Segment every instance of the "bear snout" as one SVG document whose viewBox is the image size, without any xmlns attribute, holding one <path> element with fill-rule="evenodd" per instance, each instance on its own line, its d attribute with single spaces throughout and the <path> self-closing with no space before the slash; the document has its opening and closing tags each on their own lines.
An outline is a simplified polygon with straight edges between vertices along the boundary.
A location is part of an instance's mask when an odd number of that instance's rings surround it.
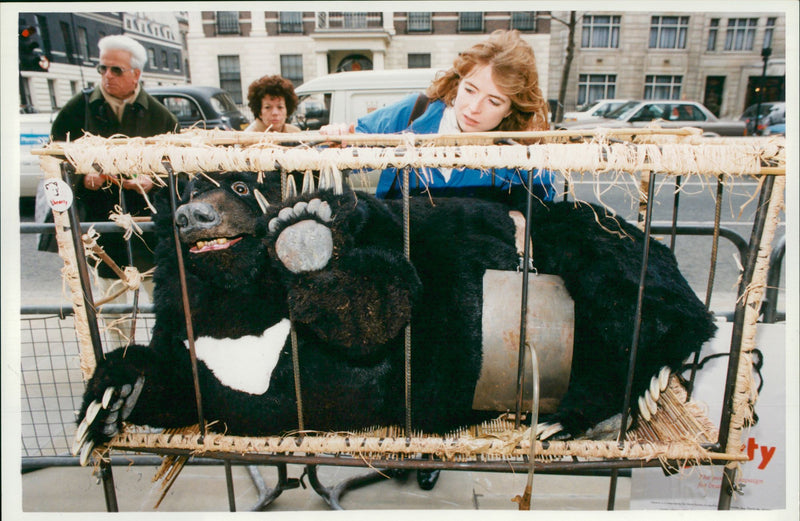
<svg viewBox="0 0 800 521">
<path fill-rule="evenodd" d="M 214 227 L 221 223 L 221 216 L 213 206 L 205 202 L 194 202 L 182 205 L 177 210 L 175 216 L 175 221 L 180 233 L 184 235 Z"/>
</svg>

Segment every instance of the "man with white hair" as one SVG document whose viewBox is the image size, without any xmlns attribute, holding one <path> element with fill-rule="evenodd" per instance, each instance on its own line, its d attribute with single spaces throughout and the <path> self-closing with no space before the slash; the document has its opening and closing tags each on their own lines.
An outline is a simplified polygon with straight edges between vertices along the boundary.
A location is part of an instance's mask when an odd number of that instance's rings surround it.
<svg viewBox="0 0 800 521">
<path fill-rule="evenodd" d="M 146 137 L 175 131 L 179 128 L 177 118 L 159 102 L 142 89 L 139 80 L 147 59 L 146 49 L 132 38 L 122 35 L 110 35 L 99 40 L 98 45 L 100 52 L 97 68 L 101 81 L 94 89 L 86 89 L 69 100 L 59 112 L 51 128 L 51 140 L 56 141 L 73 141 L 88 133 L 105 137 L 121 134 L 130 137 Z M 128 213 L 135 217 L 150 216 L 144 194 L 152 198 L 154 185 L 148 176 L 122 180 L 121 185 L 98 172 L 77 176 L 73 188 L 77 207 L 82 221 L 107 221 L 124 196 Z M 142 272 L 152 267 L 155 239 L 149 233 L 145 237 L 147 244 L 135 237 L 131 238 L 134 265 Z M 99 242 L 109 256 L 121 267 L 129 265 L 123 234 L 105 233 Z M 118 278 L 108 266 L 101 264 L 98 269 L 98 289 L 102 292 Z M 39 250 L 48 250 L 43 241 L 52 240 L 52 236 L 43 235 Z"/>
</svg>

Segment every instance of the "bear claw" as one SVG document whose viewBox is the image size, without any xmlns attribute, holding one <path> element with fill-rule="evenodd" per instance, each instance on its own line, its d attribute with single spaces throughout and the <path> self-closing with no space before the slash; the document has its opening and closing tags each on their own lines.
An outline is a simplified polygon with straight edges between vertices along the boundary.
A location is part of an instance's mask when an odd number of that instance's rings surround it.
<svg viewBox="0 0 800 521">
<path fill-rule="evenodd" d="M 122 420 L 126 420 L 132 411 L 134 407 L 143 388 L 145 379 L 141 376 L 137 378 L 137 379 L 131 391 L 129 396 L 126 397 L 124 406 L 121 413 L 120 413 Z"/>
<path fill-rule="evenodd" d="M 316 198 L 307 203 L 302 201 L 297 203 L 292 207 L 286 207 L 280 210 L 277 217 L 272 218 L 269 222 L 268 228 L 271 233 L 275 233 L 282 222 L 286 222 L 294 218 L 300 218 L 314 215 L 324 222 L 330 222 L 332 219 L 332 211 L 328 203 Z"/>
<path fill-rule="evenodd" d="M 95 423 L 100 424 L 94 429 L 99 429 L 103 436 L 110 438 L 120 432 L 119 422 L 125 420 L 131 413 L 144 387 L 144 376 L 140 376 L 133 385 L 126 384 L 118 388 L 113 386 L 106 388 L 100 401 L 94 400 L 87 407 L 84 417 L 79 424 L 76 430 L 71 450 L 72 456 L 79 456 L 81 466 L 86 465 L 91 455 L 92 449 L 99 441 L 91 428 Z M 101 411 L 105 411 L 105 416 L 100 415 Z"/>
<path fill-rule="evenodd" d="M 639 413 L 645 421 L 650 421 L 653 415 L 655 415 L 658 409 L 657 403 L 663 391 L 667 388 L 671 372 L 669 367 L 665 366 L 660 370 L 658 374 L 651 379 L 650 385 L 643 395 L 638 398 L 638 403 Z"/>
<path fill-rule="evenodd" d="M 82 467 L 87 465 L 93 449 L 95 445 L 91 441 L 82 446 L 80 453 L 79 462 Z"/>
<path fill-rule="evenodd" d="M 545 440 L 557 434 L 563 430 L 563 426 L 559 423 L 552 424 L 548 423 L 539 423 L 536 428 L 537 430 L 537 439 L 541 440 Z"/>
</svg>

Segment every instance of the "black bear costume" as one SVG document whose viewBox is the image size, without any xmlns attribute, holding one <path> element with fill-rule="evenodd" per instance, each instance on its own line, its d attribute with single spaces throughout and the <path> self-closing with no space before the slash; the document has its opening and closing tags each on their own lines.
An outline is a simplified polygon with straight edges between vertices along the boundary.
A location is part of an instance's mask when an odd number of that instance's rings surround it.
<svg viewBox="0 0 800 521">
<path fill-rule="evenodd" d="M 297 336 L 305 429 L 328 431 L 404 423 L 404 327 L 412 323 L 412 422 L 415 429 L 440 434 L 485 417 L 470 408 L 481 365 L 481 322 L 482 276 L 487 269 L 516 270 L 519 260 L 514 239 L 515 228 L 506 205 L 482 200 L 412 198 L 411 206 L 410 263 L 403 255 L 402 202 L 378 200 L 361 192 L 322 190 L 280 202 L 277 174 L 267 173 L 261 183 L 253 172 L 214 175 L 215 183 L 198 176 L 187 186 L 176 217 L 186 269 L 204 415 L 212 429 L 238 435 L 277 435 L 299 426 L 291 355 L 290 322 Z M 562 436 L 577 435 L 622 409 L 644 239 L 640 230 L 587 203 L 535 203 L 531 225 L 533 263 L 539 272 L 560 275 L 575 303 L 574 353 L 569 388 L 556 412 L 542 419 Z M 169 209 L 163 201 L 155 218 L 158 234 L 155 304 L 156 321 L 150 345 L 113 350 L 98 365 L 85 393 L 74 450 L 86 461 L 93 445 L 107 441 L 126 422 L 157 427 L 180 427 L 198 422 Z M 665 365 L 674 371 L 714 333 L 713 319 L 681 275 L 670 249 L 652 240 L 633 394 L 640 397 Z"/>
</svg>

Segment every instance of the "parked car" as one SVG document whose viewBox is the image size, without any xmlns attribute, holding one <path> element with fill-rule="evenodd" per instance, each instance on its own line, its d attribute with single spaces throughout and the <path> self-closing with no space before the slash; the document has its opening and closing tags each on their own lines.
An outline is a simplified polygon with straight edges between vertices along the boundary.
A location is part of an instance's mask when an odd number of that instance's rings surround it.
<svg viewBox="0 0 800 521">
<path fill-rule="evenodd" d="M 631 100 L 627 99 L 600 99 L 586 105 L 576 111 L 565 112 L 562 119 L 562 123 L 597 121 Z"/>
<path fill-rule="evenodd" d="M 39 165 L 39 157 L 31 154 L 32 150 L 41 148 L 49 142 L 51 125 L 57 113 L 32 113 L 25 111 L 21 111 L 20 116 L 19 138 L 20 152 L 20 168 L 19 172 L 20 180 L 20 197 L 34 197 L 38 183 L 43 176 Z"/>
<path fill-rule="evenodd" d="M 341 72 L 315 78 L 294 89 L 301 102 L 290 121 L 304 130 L 314 130 L 329 123 L 355 123 L 357 119 L 375 110 L 398 101 L 411 93 L 421 93 L 429 86 L 438 71 L 434 69 L 396 69 L 392 70 L 377 70 Z"/>
<path fill-rule="evenodd" d="M 710 136 L 741 136 L 746 135 L 745 125 L 743 121 L 732 121 L 720 120 L 704 106 L 700 103 L 691 101 L 671 100 L 647 100 L 643 101 L 631 101 L 624 104 L 601 119 L 595 122 L 568 124 L 563 125 L 567 129 L 586 129 L 598 127 L 611 128 L 640 128 L 649 126 L 653 121 L 658 120 L 662 128 L 696 127 L 703 130 L 703 135 Z"/>
<path fill-rule="evenodd" d="M 748 135 L 761 135 L 767 127 L 785 122 L 785 102 L 764 102 L 760 104 L 760 115 L 758 119 L 758 128 L 756 128 L 756 112 L 758 108 L 758 104 L 750 105 L 742 114 L 739 119 L 745 123 Z"/>
<path fill-rule="evenodd" d="M 180 85 L 176 86 L 154 87 L 146 88 L 147 92 L 167 107 L 172 113 L 176 115 L 182 128 L 195 127 L 209 129 L 241 130 L 249 126 L 249 121 L 241 112 L 226 90 L 211 86 Z"/>
<path fill-rule="evenodd" d="M 785 135 L 785 122 L 777 123 L 778 124 L 771 125 L 765 128 L 762 133 L 763 136 L 776 135 Z"/>
</svg>

